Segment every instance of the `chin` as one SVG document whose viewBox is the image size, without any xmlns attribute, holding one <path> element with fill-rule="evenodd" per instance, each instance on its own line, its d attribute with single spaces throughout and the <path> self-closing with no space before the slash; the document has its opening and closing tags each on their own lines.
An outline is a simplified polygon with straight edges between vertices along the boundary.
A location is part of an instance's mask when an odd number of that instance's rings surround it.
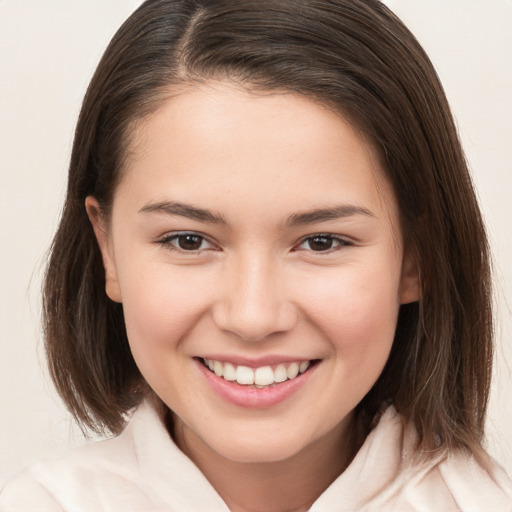
<svg viewBox="0 0 512 512">
<path fill-rule="evenodd" d="M 263 443 L 232 443 L 228 446 L 218 447 L 217 452 L 227 459 L 241 463 L 273 463 L 283 461 L 292 457 L 301 451 L 303 447 L 298 444 L 290 443 L 289 440 L 286 444 L 281 440 L 276 440 L 263 446 Z"/>
<path fill-rule="evenodd" d="M 240 424 L 240 430 L 228 433 L 224 432 L 212 439 L 203 438 L 208 444 L 211 449 L 226 459 L 242 463 L 269 463 L 282 461 L 290 458 L 304 450 L 310 444 L 311 436 L 303 432 L 295 432 L 294 436 L 290 430 L 282 427 L 278 429 L 273 428 L 266 431 L 264 428 L 245 430 Z"/>
</svg>

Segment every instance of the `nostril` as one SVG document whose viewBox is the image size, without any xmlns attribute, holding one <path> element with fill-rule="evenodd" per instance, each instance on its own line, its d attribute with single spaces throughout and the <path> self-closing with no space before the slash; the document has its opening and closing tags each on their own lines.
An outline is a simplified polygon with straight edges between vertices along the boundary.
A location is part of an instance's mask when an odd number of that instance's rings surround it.
<svg viewBox="0 0 512 512">
<path fill-rule="evenodd" d="M 286 304 L 266 303 L 267 304 L 242 303 L 238 302 L 229 304 L 220 304 L 214 309 L 213 316 L 214 321 L 218 328 L 224 331 L 232 333 L 241 339 L 249 342 L 256 341 L 260 341 L 274 334 L 286 332 L 292 330 L 297 322 L 297 315 L 292 305 Z"/>
</svg>

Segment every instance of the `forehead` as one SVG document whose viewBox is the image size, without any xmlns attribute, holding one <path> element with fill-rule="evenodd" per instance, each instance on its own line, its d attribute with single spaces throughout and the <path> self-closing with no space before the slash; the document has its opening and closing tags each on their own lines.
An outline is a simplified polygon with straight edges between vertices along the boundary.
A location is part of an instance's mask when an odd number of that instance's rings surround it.
<svg viewBox="0 0 512 512">
<path fill-rule="evenodd" d="M 222 198 L 224 208 L 244 202 L 246 206 L 253 206 L 255 214 L 271 209 L 296 209 L 299 202 L 314 208 L 319 203 L 365 202 L 365 206 L 381 211 L 394 208 L 394 198 L 380 165 L 378 156 L 371 144 L 338 113 L 323 105 L 297 94 L 286 92 L 263 93 L 251 91 L 232 84 L 220 82 L 180 88 L 172 93 L 156 112 L 136 124 L 130 136 L 131 148 L 119 189 L 130 188 L 143 201 L 160 199 L 169 194 L 180 201 L 198 203 L 208 206 Z"/>
</svg>

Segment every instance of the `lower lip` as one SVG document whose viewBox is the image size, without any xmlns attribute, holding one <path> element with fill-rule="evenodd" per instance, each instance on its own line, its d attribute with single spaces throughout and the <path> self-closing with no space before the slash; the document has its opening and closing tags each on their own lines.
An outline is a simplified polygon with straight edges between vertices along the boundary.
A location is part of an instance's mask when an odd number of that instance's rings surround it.
<svg viewBox="0 0 512 512">
<path fill-rule="evenodd" d="M 223 399 L 237 406 L 248 408 L 268 408 L 276 405 L 286 400 L 298 391 L 304 386 L 316 369 L 318 364 L 311 367 L 305 372 L 293 379 L 264 388 L 257 388 L 241 385 L 236 382 L 227 381 L 207 369 L 201 361 L 196 360 L 197 365 L 203 376 L 212 390 Z"/>
</svg>

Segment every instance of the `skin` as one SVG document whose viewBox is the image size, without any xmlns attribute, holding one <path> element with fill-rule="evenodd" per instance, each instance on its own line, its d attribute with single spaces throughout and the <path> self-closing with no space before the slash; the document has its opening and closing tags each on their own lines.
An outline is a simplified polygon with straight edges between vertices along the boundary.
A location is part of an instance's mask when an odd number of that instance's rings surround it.
<svg viewBox="0 0 512 512">
<path fill-rule="evenodd" d="M 180 448 L 196 463 L 233 511 L 276 511 L 306 510 L 350 462 L 353 452 L 350 434 L 352 411 L 379 377 L 391 349 L 400 304 L 418 300 L 418 281 L 415 265 L 404 254 L 396 201 L 372 146 L 339 115 L 299 95 L 289 93 L 257 94 L 227 83 L 210 83 L 184 89 L 165 102 L 158 111 L 135 126 L 129 160 L 115 195 L 111 219 L 102 219 L 95 198 L 87 197 L 87 210 L 103 253 L 107 293 L 112 300 L 123 303 L 127 332 L 135 361 L 154 392 L 174 412 L 175 438 Z M 255 358 L 279 355 L 294 360 L 319 360 L 304 386 L 273 408 L 241 408 L 217 395 L 200 375 L 196 358 L 211 354 Z M 200 234 L 198 250 L 180 250 L 176 233 L 184 231 Z M 189 217 L 189 210 L 171 211 L 175 202 L 210 211 L 216 220 Z M 330 218 L 303 216 L 314 210 L 330 210 Z"/>
</svg>

